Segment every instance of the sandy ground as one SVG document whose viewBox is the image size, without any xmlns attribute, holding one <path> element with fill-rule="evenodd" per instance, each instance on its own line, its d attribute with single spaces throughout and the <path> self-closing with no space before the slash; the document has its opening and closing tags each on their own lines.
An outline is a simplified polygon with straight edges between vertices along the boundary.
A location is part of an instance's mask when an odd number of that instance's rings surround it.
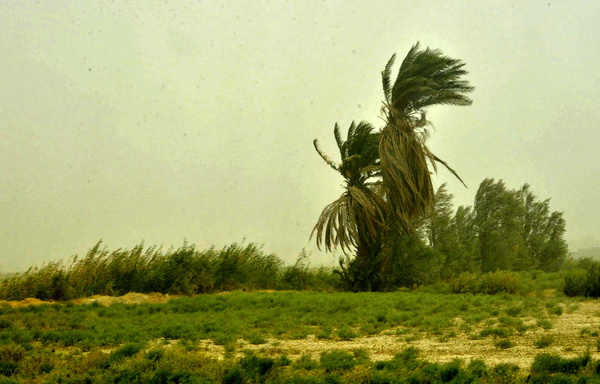
<svg viewBox="0 0 600 384">
<path fill-rule="evenodd" d="M 444 340 L 438 335 L 422 333 L 407 329 L 405 334 L 398 335 L 396 330 L 388 330 L 372 337 L 361 337 L 348 341 L 320 340 L 311 335 L 301 340 L 289 340 L 269 339 L 263 344 L 256 345 L 250 344 L 245 340 L 238 340 L 235 351 L 240 355 L 246 350 L 253 350 L 269 356 L 286 355 L 293 360 L 308 353 L 317 359 L 322 352 L 337 349 L 349 351 L 362 348 L 366 350 L 372 360 L 386 360 L 409 347 L 416 347 L 420 352 L 420 356 L 430 361 L 445 362 L 458 358 L 467 361 L 480 359 L 491 365 L 502 363 L 516 364 L 525 370 L 529 368 L 535 356 L 541 353 L 559 354 L 565 357 L 574 357 L 589 351 L 593 358 L 600 359 L 600 337 L 591 335 L 595 331 L 600 332 L 600 302 L 594 300 L 580 301 L 573 309 L 551 319 L 552 328 L 548 330 L 535 326 L 523 334 L 516 333 L 510 337 L 513 347 L 506 349 L 497 348 L 492 337 L 481 338 L 475 337 L 481 329 L 472 329 L 467 332 L 463 331 L 457 319 L 454 331 L 456 336 Z M 97 302 L 103 305 L 118 303 L 136 304 L 141 303 L 164 303 L 179 296 L 151 294 L 130 293 L 120 297 L 94 296 L 72 301 L 76 304 Z M 198 350 L 222 359 L 226 354 L 224 346 L 215 345 L 211 340 L 202 340 L 198 342 Z M 22 301 L 12 302 L 2 301 L 0 305 L 7 304 L 16 307 L 49 303 L 31 298 Z M 534 342 L 544 335 L 553 337 L 552 345 L 542 349 L 536 347 Z M 148 346 L 171 345 L 175 343 L 164 340 L 155 340 Z M 525 324 L 536 325 L 536 320 L 531 318 L 523 318 Z"/>
<path fill-rule="evenodd" d="M 445 362 L 458 358 L 467 362 L 477 359 L 481 359 L 490 365 L 505 363 L 515 364 L 527 371 L 536 355 L 542 353 L 558 354 L 565 357 L 577 357 L 588 351 L 594 359 L 599 359 L 598 343 L 600 337 L 590 335 L 594 331 L 600 331 L 600 303 L 591 300 L 579 303 L 574 311 L 555 317 L 551 320 L 553 327 L 547 331 L 537 326 L 522 334 L 516 333 L 509 337 L 514 346 L 505 350 L 495 347 L 493 337 L 479 338 L 472 337 L 479 333 L 480 329 L 472 330 L 468 333 L 461 331 L 459 326 L 455 328 L 456 336 L 443 341 L 439 336 L 411 332 L 398 336 L 395 330 L 384 331 L 382 334 L 370 337 L 362 337 L 347 341 L 318 340 L 312 335 L 302 340 L 289 340 L 267 339 L 265 344 L 253 345 L 244 340 L 238 340 L 237 352 L 252 350 L 272 356 L 286 355 L 293 360 L 305 354 L 309 354 L 317 360 L 322 352 L 337 349 L 349 351 L 362 348 L 368 352 L 371 360 L 387 360 L 409 347 L 416 347 L 420 352 L 420 356 L 430 361 Z M 220 358 L 225 354 L 224 347 L 215 345 L 209 340 L 200 341 L 200 349 Z M 538 348 L 534 343 L 543 336 L 551 336 L 554 342 L 546 348 Z M 523 318 L 525 324 L 536 325 L 536 320 L 531 318 Z"/>
<path fill-rule="evenodd" d="M 147 303 L 165 303 L 172 299 L 178 298 L 182 296 L 166 295 L 158 293 L 147 294 L 137 293 L 128 293 L 128 294 L 118 297 L 96 295 L 89 297 L 74 300 L 70 301 L 75 304 L 87 304 L 97 302 L 106 306 L 116 303 L 136 304 Z M 21 301 L 0 301 L 0 305 L 9 305 L 13 307 L 22 307 L 32 305 L 51 304 L 54 302 L 48 301 L 44 301 L 34 298 L 28 298 Z"/>
</svg>

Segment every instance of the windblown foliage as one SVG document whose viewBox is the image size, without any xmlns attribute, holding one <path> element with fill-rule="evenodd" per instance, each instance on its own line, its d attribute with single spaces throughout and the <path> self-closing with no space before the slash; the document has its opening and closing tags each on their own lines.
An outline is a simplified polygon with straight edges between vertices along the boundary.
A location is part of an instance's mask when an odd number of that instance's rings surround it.
<svg viewBox="0 0 600 384">
<path fill-rule="evenodd" d="M 460 79 L 468 73 L 462 68 L 466 65 L 459 60 L 444 56 L 440 50 L 425 49 L 420 51 L 418 42 L 411 49 L 401 64 L 398 75 L 393 85 L 391 83 L 391 70 L 395 60 L 395 55 L 390 59 L 382 73 L 383 87 L 385 98 L 383 109 L 386 124 L 381 133 L 379 148 L 382 169 L 383 185 L 394 214 L 394 218 L 402 229 L 409 233 L 414 232 L 412 220 L 425 215 L 434 198 L 434 192 L 428 162 L 436 172 L 436 163 L 441 163 L 462 182 L 458 174 L 443 161 L 430 151 L 426 144 L 428 134 L 425 128 L 429 123 L 426 117 L 426 107 L 443 104 L 464 106 L 472 104 L 472 100 L 464 95 L 474 89 L 467 81 Z"/>
<path fill-rule="evenodd" d="M 317 245 L 320 249 L 324 243 L 326 251 L 331 251 L 338 246 L 346 251 L 351 251 L 355 247 L 371 245 L 380 241 L 386 224 L 387 205 L 380 192 L 380 172 L 378 148 L 379 134 L 374 132 L 374 127 L 364 121 L 356 125 L 353 121 L 348 130 L 346 141 L 342 139 L 339 126 L 335 125 L 334 134 L 341 158 L 341 163 L 337 164 L 326 155 L 320 148 L 318 140 L 313 141 L 315 148 L 324 161 L 343 176 L 345 181 L 345 191 L 339 198 L 327 206 L 322 212 L 313 230 L 311 237 L 316 235 Z"/>
<path fill-rule="evenodd" d="M 318 141 L 314 141 L 315 149 L 327 164 L 342 175 L 346 182 L 345 191 L 338 199 L 326 206 L 313 230 L 311 237 L 316 234 L 319 249 L 324 244 L 327 251 L 340 247 L 346 254 L 355 249 L 357 256 L 353 259 L 340 259 L 342 278 L 353 289 L 370 290 L 389 285 L 382 276 L 385 270 L 397 270 L 401 259 L 406 261 L 406 252 L 397 249 L 399 244 L 417 244 L 409 238 L 416 235 L 415 222 L 421 220 L 428 212 L 434 198 L 429 162 L 436 171 L 436 163 L 441 163 L 462 181 L 455 171 L 430 151 L 426 144 L 428 138 L 426 108 L 438 104 L 469 105 L 472 101 L 464 95 L 474 89 L 462 78 L 466 73 L 462 61 L 445 57 L 439 50 L 420 50 L 418 42 L 411 49 L 401 65 L 396 79 L 392 86 L 391 75 L 395 55 L 390 59 L 382 73 L 383 87 L 385 98 L 382 110 L 386 124 L 380 132 L 374 134 L 372 126 L 364 122 L 357 125 L 353 122 L 344 141 L 336 124 L 334 134 L 340 153 L 342 162 L 337 164 L 321 150 Z M 386 247 L 386 256 L 380 253 Z"/>
<path fill-rule="evenodd" d="M 306 252 L 302 251 L 295 264 L 286 266 L 276 255 L 266 253 L 256 244 L 234 243 L 219 250 L 214 248 L 199 251 L 194 245 L 184 244 L 181 248 L 165 250 L 155 247 L 146 247 L 140 244 L 131 249 L 120 249 L 110 252 L 98 243 L 83 257 L 74 257 L 69 264 L 54 262 L 39 267 L 33 267 L 22 273 L 18 273 L 0 281 L 0 300 L 20 300 L 30 297 L 46 300 L 65 300 L 94 295 L 121 295 L 131 292 L 149 293 L 154 292 L 173 294 L 196 294 L 231 290 L 282 289 L 334 289 L 339 283 L 337 277 L 330 268 L 309 266 Z"/>
</svg>

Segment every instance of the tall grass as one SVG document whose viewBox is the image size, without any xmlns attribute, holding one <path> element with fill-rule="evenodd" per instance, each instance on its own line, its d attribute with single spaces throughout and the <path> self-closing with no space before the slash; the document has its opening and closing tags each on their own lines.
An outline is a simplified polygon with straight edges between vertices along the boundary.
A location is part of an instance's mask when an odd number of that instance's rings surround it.
<svg viewBox="0 0 600 384">
<path fill-rule="evenodd" d="M 155 292 L 186 295 L 228 290 L 297 289 L 330 290 L 338 286 L 338 278 L 329 267 L 314 268 L 310 266 L 307 255 L 303 250 L 294 265 L 287 266 L 275 254 L 267 254 L 256 244 L 234 243 L 219 250 L 212 248 L 201 251 L 194 246 L 186 243 L 181 247 L 164 251 L 157 247 L 145 247 L 143 243 L 129 249 L 106 250 L 99 241 L 84 257 L 75 256 L 68 263 L 52 262 L 9 276 L 0 283 L 0 300 L 21 300 L 28 297 L 34 297 L 43 300 L 66 300 L 94 295 L 120 295 L 130 292 Z"/>
</svg>

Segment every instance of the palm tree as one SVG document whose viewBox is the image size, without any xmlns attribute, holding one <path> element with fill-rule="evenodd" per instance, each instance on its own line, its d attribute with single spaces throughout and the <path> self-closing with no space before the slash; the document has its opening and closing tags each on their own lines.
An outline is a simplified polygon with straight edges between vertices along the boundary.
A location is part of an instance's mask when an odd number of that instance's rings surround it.
<svg viewBox="0 0 600 384">
<path fill-rule="evenodd" d="M 371 290 L 369 284 L 373 270 L 371 261 L 380 251 L 389 209 L 387 203 L 383 197 L 381 186 L 381 168 L 379 162 L 379 135 L 369 123 L 361 122 L 356 125 L 353 121 L 348 130 L 346 141 L 342 139 L 339 126 L 335 125 L 334 134 L 341 158 L 341 163 L 337 164 L 322 151 L 316 138 L 314 142 L 315 149 L 327 164 L 342 175 L 345 181 L 345 192 L 336 200 L 324 208 L 310 237 L 316 234 L 316 240 L 319 250 L 324 243 L 326 251 L 332 251 L 339 246 L 345 252 L 356 250 L 356 266 L 360 271 L 359 276 L 354 276 L 359 280 L 351 285 L 361 285 L 364 289 Z M 342 258 L 339 265 L 344 269 L 344 263 Z"/>
<path fill-rule="evenodd" d="M 391 228 L 395 234 L 411 236 L 416 232 L 413 223 L 425 215 L 432 203 L 434 194 L 429 163 L 436 172 L 436 163 L 441 163 L 462 182 L 457 173 L 429 150 L 425 142 L 428 137 L 426 111 L 428 107 L 441 104 L 460 105 L 470 105 L 471 101 L 465 94 L 473 90 L 469 83 L 460 78 L 467 73 L 462 62 L 445 56 L 438 50 L 419 50 L 418 42 L 411 49 L 402 63 L 396 81 L 391 86 L 391 69 L 394 63 L 395 54 L 388 62 L 382 74 L 385 101 L 382 109 L 385 125 L 380 132 L 375 132 L 373 127 L 365 122 L 351 124 L 345 142 L 341 137 L 339 126 L 335 124 L 334 133 L 341 156 L 342 163 L 337 164 L 320 149 L 318 141 L 314 141 L 315 148 L 324 161 L 345 178 L 345 191 L 338 199 L 326 206 L 313 230 L 311 237 L 316 234 L 319 250 L 324 243 L 327 252 L 339 247 L 346 253 L 354 248 L 356 252 L 354 275 L 361 280 L 359 289 L 371 290 L 374 286 L 374 273 L 388 261 L 378 260 L 384 243 L 395 241 L 390 235 Z"/>
<path fill-rule="evenodd" d="M 430 124 L 426 117 L 426 109 L 431 106 L 444 104 L 464 106 L 472 104 L 472 100 L 464 95 L 474 89 L 466 80 L 461 80 L 462 76 L 467 74 L 461 61 L 444 56 L 440 50 L 420 50 L 418 42 L 410 50 L 401 65 L 395 83 L 391 86 L 391 69 L 395 60 L 395 54 L 391 57 L 382 73 L 383 87 L 385 98 L 383 110 L 385 125 L 380 134 L 379 151 L 382 173 L 382 178 L 385 194 L 392 208 L 395 226 L 405 233 L 414 233 L 413 220 L 424 215 L 433 201 L 434 193 L 428 162 L 436 172 L 436 163 L 441 163 L 462 182 L 458 174 L 443 161 L 431 152 L 426 144 L 428 133 L 425 127 Z"/>
</svg>

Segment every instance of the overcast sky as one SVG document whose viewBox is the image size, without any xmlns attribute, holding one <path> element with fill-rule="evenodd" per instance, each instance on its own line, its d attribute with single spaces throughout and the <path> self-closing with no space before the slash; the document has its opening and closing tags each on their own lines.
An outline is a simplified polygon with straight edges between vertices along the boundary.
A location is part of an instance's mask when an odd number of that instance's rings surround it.
<svg viewBox="0 0 600 384">
<path fill-rule="evenodd" d="M 467 78 L 476 88 L 471 107 L 433 107 L 428 114 L 435 127 L 429 146 L 460 174 L 470 188 L 466 190 L 443 168 L 436 177 L 436 185 L 447 182 L 457 204 L 472 204 L 479 183 L 486 177 L 502 178 L 511 189 L 528 182 L 539 198 L 551 198 L 551 209 L 564 212 L 570 249 L 600 245 L 600 43 L 600 1 L 260 1 L 252 2 L 228 1 L 0 1 L 0 272 L 14 271 L 47 261 L 84 253 L 101 238 L 109 249 L 134 246 L 143 240 L 147 245 L 180 246 L 185 239 L 201 248 L 244 240 L 264 244 L 264 249 L 292 263 L 302 248 L 312 250 L 314 263 L 331 263 L 335 258 L 317 251 L 308 238 L 322 208 L 342 194 L 341 177 L 324 164 L 311 146 L 316 137 L 330 155 L 337 156 L 332 131 L 336 121 L 346 130 L 352 120 L 367 120 L 380 128 L 381 71 L 394 51 L 401 59 L 416 41 L 466 62 Z"/>
</svg>

